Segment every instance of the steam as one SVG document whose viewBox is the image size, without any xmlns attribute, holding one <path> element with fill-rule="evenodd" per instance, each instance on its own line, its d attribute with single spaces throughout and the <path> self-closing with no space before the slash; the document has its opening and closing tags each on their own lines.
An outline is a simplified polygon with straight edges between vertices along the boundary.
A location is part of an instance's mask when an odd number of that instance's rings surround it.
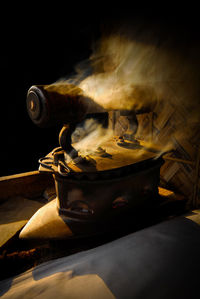
<svg viewBox="0 0 200 299">
<path fill-rule="evenodd" d="M 199 88 L 198 49 L 189 45 L 188 47 L 182 48 L 174 45 L 173 41 L 164 42 L 159 44 L 155 38 L 146 43 L 144 37 L 141 42 L 119 34 L 105 38 L 100 41 L 96 50 L 90 58 L 93 69 L 93 73 L 81 81 L 79 85 L 86 95 L 90 97 L 96 102 L 104 108 L 110 110 L 138 110 L 149 107 L 156 112 L 155 124 L 157 121 L 157 127 L 154 132 L 154 136 L 150 143 L 149 133 L 145 134 L 143 128 L 139 128 L 143 134 L 142 138 L 149 142 L 149 148 L 153 145 L 160 145 L 160 151 L 159 155 L 176 147 L 176 140 L 182 141 L 186 138 L 191 138 L 194 133 L 194 128 L 200 119 L 199 114 Z M 158 118 L 160 114 L 168 123 L 168 130 L 163 130 L 164 124 L 162 124 L 163 120 Z"/>
<path fill-rule="evenodd" d="M 102 43 L 96 53 L 91 58 L 91 62 L 94 68 L 94 73 L 85 79 L 79 84 L 87 96 L 91 97 L 96 102 L 101 105 L 106 109 L 111 110 L 129 110 L 141 108 L 143 106 L 148 103 L 148 104 L 155 100 L 156 96 L 153 89 L 152 79 L 150 73 L 144 76 L 145 70 L 150 58 L 153 54 L 154 50 L 151 46 L 145 46 L 139 43 L 135 43 L 120 36 L 114 36 L 102 41 Z"/>
<path fill-rule="evenodd" d="M 153 147 L 158 149 L 158 156 L 171 149 L 175 149 L 178 141 L 195 138 L 197 124 L 200 120 L 199 111 L 200 107 L 199 100 L 200 89 L 199 78 L 200 61 L 198 57 L 199 48 L 191 45 L 180 45 L 173 40 L 164 40 L 156 37 L 151 31 L 147 31 L 138 37 L 138 34 L 123 34 L 119 33 L 105 37 L 98 41 L 93 53 L 87 61 L 81 64 L 76 68 L 77 74 L 67 80 L 65 79 L 60 80 L 61 83 L 73 83 L 79 86 L 83 90 L 84 94 L 106 110 L 137 110 L 148 109 L 155 112 L 153 121 L 155 125 L 153 135 L 145 131 L 145 126 L 139 121 L 139 127 L 136 135 L 137 139 L 146 140 L 146 147 Z M 84 130 L 84 137 L 76 145 L 76 149 L 88 152 L 92 147 L 96 149 L 112 136 L 111 132 L 103 128 L 92 120 L 87 120 L 82 129 L 79 127 L 74 134 L 74 137 L 78 131 Z M 136 116 L 140 121 L 141 116 Z"/>
<path fill-rule="evenodd" d="M 98 149 L 100 147 L 112 137 L 113 133 L 110 129 L 106 129 L 94 119 L 90 118 L 92 119 L 86 119 L 83 124 L 77 126 L 73 134 L 72 135 L 72 141 L 74 144 L 74 148 L 83 156 L 89 155 L 91 153 L 95 153 Z"/>
</svg>

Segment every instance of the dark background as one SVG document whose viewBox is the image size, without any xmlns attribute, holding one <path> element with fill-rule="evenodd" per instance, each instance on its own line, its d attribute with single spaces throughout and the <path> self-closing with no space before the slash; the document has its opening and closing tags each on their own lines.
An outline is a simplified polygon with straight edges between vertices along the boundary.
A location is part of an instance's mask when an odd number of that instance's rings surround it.
<svg viewBox="0 0 200 299">
<path fill-rule="evenodd" d="M 45 129 L 39 128 L 32 123 L 27 114 L 25 101 L 27 91 L 32 84 L 50 84 L 64 76 L 68 76 L 74 72 L 75 65 L 90 56 L 95 42 L 106 32 L 108 33 L 126 25 L 129 30 L 137 24 L 144 28 L 153 26 L 163 40 L 171 36 L 184 44 L 195 43 L 199 41 L 199 17 L 197 7 L 177 7 L 173 6 L 147 7 L 142 3 L 143 7 L 136 8 L 132 2 L 133 7 L 126 7 L 121 4 L 117 7 L 108 7 L 96 2 L 87 7 L 82 3 L 77 2 L 71 7 L 67 4 L 44 7 L 36 3 L 27 7 L 15 7 L 11 5 L 1 11 L 2 16 L 1 31 L 1 88 L 0 93 L 1 113 L 0 122 L 1 133 L 0 176 L 34 170 L 38 169 L 38 159 L 45 155 L 58 145 L 58 135 L 60 127 Z"/>
</svg>

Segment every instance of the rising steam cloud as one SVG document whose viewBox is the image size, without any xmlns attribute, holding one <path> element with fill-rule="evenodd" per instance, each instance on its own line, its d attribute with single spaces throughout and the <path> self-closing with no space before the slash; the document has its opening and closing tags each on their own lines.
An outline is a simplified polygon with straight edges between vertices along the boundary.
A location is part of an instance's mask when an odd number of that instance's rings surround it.
<svg viewBox="0 0 200 299">
<path fill-rule="evenodd" d="M 159 42 L 158 38 L 148 33 L 140 38 L 136 38 L 132 35 L 115 34 L 102 39 L 97 43 L 97 47 L 89 60 L 91 66 L 82 69 L 77 76 L 67 81 L 78 83 L 79 87 L 83 90 L 84 94 L 92 99 L 102 107 L 109 110 L 136 110 L 149 107 L 160 112 L 164 119 L 168 113 L 171 112 L 169 128 L 171 129 L 160 138 L 158 134 L 154 136 L 153 143 L 158 143 L 168 150 L 174 146 L 174 138 L 183 139 L 193 134 L 195 125 L 199 122 L 199 68 L 198 49 L 191 45 L 181 48 L 181 45 L 177 45 L 171 40 Z"/>
<path fill-rule="evenodd" d="M 94 71 L 92 75 L 87 77 L 79 83 L 84 92 L 101 105 L 108 109 L 130 109 L 140 107 L 156 100 L 161 101 L 171 101 L 176 106 L 184 105 L 186 109 L 190 108 L 194 105 L 199 89 L 199 81 L 198 68 L 195 67 L 198 50 L 194 48 L 181 51 L 172 47 L 169 42 L 158 46 L 154 41 L 149 44 L 132 40 L 120 35 L 114 35 L 101 41 L 100 45 L 97 50 L 91 57 L 91 61 Z"/>
<path fill-rule="evenodd" d="M 72 135 L 72 141 L 75 145 L 74 146 L 77 151 L 81 152 L 82 157 L 83 156 L 88 155 L 91 153 L 93 153 L 98 150 L 99 147 L 109 140 L 112 136 L 112 131 L 109 129 L 103 128 L 103 126 L 97 122 L 97 121 L 92 118 L 84 120 L 84 123 L 77 127 Z"/>
<path fill-rule="evenodd" d="M 98 50 L 91 58 L 91 62 L 95 72 L 80 83 L 80 86 L 86 94 L 92 98 L 106 109 L 114 110 L 125 109 L 125 110 L 138 109 L 155 101 L 156 95 L 153 89 L 153 84 L 151 76 L 147 74 L 145 69 L 153 52 L 152 47 L 143 45 L 139 43 L 135 43 L 123 37 L 116 35 L 103 40 Z"/>
<path fill-rule="evenodd" d="M 97 49 L 91 57 L 91 63 L 93 67 L 93 73 L 80 82 L 80 86 L 87 96 L 91 97 L 95 101 L 107 109 L 140 109 L 148 106 L 160 110 L 164 110 L 163 116 L 169 112 L 169 107 L 171 107 L 171 120 L 170 127 L 171 129 L 162 140 L 155 136 L 154 143 L 161 143 L 167 150 L 174 145 L 174 137 L 181 139 L 187 138 L 192 135 L 195 124 L 199 122 L 199 91 L 198 50 L 190 45 L 184 48 L 176 45 L 170 40 L 159 44 L 157 39 L 150 39 L 145 44 L 145 39 L 138 41 L 123 35 L 115 35 L 102 39 Z"/>
</svg>

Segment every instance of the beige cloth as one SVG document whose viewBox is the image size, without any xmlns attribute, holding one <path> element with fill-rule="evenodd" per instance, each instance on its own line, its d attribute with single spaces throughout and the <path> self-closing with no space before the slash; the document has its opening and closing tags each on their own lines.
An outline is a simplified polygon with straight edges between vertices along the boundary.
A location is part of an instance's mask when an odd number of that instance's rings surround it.
<svg viewBox="0 0 200 299">
<path fill-rule="evenodd" d="M 114 299 L 115 297 L 109 289 L 101 278 L 97 275 L 93 274 L 73 277 L 72 274 L 72 270 L 67 272 L 62 272 L 56 273 L 41 279 L 37 281 L 33 279 L 33 277 L 29 275 L 28 277 L 19 277 L 14 280 L 11 287 L 2 297 L 2 299 L 21 299 L 26 298 L 30 299 L 33 298 L 42 299 L 46 298 L 51 299 L 59 298 L 60 299 L 64 298 L 71 299 Z"/>
</svg>

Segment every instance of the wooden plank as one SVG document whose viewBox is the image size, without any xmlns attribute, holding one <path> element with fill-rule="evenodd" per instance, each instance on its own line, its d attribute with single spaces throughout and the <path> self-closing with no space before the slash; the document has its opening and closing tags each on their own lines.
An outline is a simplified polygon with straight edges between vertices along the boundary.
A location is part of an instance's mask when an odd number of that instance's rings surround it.
<svg viewBox="0 0 200 299">
<path fill-rule="evenodd" d="M 1 204 L 0 205 L 0 247 L 2 246 L 18 232 L 28 221 L 32 216 L 39 208 L 43 206 L 43 205 L 44 204 L 34 200 L 30 200 L 20 196 L 13 198 L 12 198 L 8 200 Z"/>
<path fill-rule="evenodd" d="M 9 176 L 0 177 L 0 201 L 2 201 L 10 197 L 13 197 L 18 195 L 30 198 L 34 198 L 39 196 L 43 193 L 47 186 L 55 184 L 53 180 L 52 175 L 45 173 L 41 173 L 38 171 L 30 171 L 32 172 L 28 172 Z"/>
<path fill-rule="evenodd" d="M 156 128 L 160 131 L 164 128 L 169 120 L 172 116 L 174 112 L 174 107 L 171 107 L 173 106 L 169 104 L 171 103 L 166 102 L 164 106 L 164 107 L 160 108 L 162 107 L 156 108 L 160 110 L 157 114 L 157 116 L 154 121 L 154 124 Z"/>
<path fill-rule="evenodd" d="M 178 158 L 172 157 L 168 155 L 164 155 L 163 158 L 166 160 L 170 160 L 176 162 L 177 162 L 188 164 L 193 165 L 196 163 L 194 161 L 186 160 Z"/>
</svg>

